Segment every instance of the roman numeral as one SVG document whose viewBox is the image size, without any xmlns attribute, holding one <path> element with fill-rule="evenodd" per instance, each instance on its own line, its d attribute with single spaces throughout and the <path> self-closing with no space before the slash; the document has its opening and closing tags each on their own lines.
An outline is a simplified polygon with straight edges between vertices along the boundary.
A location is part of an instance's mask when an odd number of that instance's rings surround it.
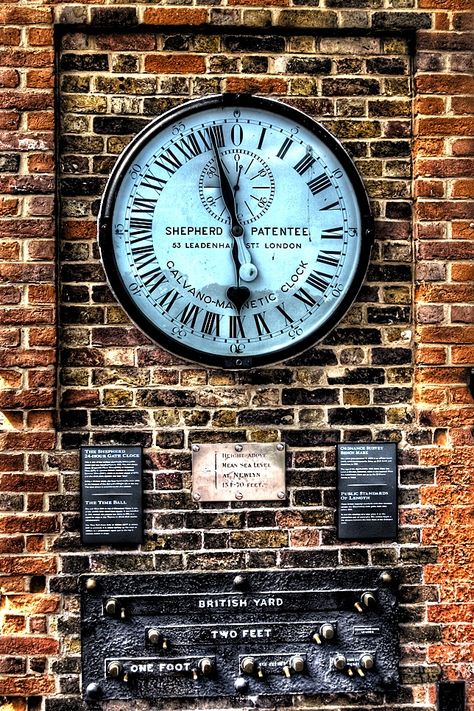
<svg viewBox="0 0 474 711">
<path fill-rule="evenodd" d="M 331 182 L 327 175 L 323 173 L 308 182 L 307 184 L 312 194 L 315 195 L 325 190 L 331 186 Z"/>
<path fill-rule="evenodd" d="M 341 208 L 338 200 L 324 207 L 320 208 L 319 207 L 320 211 L 324 211 L 338 209 L 340 210 Z"/>
<path fill-rule="evenodd" d="M 283 159 L 291 146 L 293 144 L 293 140 L 286 138 L 277 153 L 277 157 L 281 159 Z"/>
<path fill-rule="evenodd" d="M 309 276 L 306 280 L 306 283 L 319 291 L 324 292 L 329 285 L 331 277 L 323 272 L 319 272 L 318 270 L 314 270 Z"/>
<path fill-rule="evenodd" d="M 295 171 L 302 175 L 317 161 L 311 154 L 307 153 L 294 167 Z"/>
<path fill-rule="evenodd" d="M 155 258 L 154 249 L 153 244 L 136 247 L 132 247 L 131 251 L 134 260 L 136 264 L 140 264 L 150 257 L 150 261 L 145 263 L 147 264 Z M 142 268 L 146 265 L 143 263 Z"/>
<path fill-rule="evenodd" d="M 161 268 L 157 266 L 150 271 L 140 275 L 143 283 L 144 283 L 151 295 L 163 282 L 167 281 L 167 279 Z M 141 264 L 139 268 L 138 266 L 138 271 L 146 266 Z"/>
<path fill-rule="evenodd" d="M 175 143 L 176 148 L 184 155 L 187 160 L 189 160 L 196 156 L 201 154 L 202 150 L 197 140 L 196 136 L 192 132 L 187 136 L 182 138 Z"/>
<path fill-rule="evenodd" d="M 342 227 L 338 227 L 327 229 L 322 231 L 321 236 L 322 239 L 342 239 L 343 237 L 343 227 L 341 226 Z"/>
<path fill-rule="evenodd" d="M 224 147 L 225 143 L 223 127 L 222 125 L 215 125 L 205 128 L 208 134 L 213 136 L 217 147 Z"/>
<path fill-rule="evenodd" d="M 172 289 L 166 293 L 159 302 L 159 305 L 162 306 L 165 311 L 169 313 L 175 302 L 179 299 L 183 298 L 181 294 L 174 289 Z"/>
<path fill-rule="evenodd" d="M 155 159 L 154 163 L 159 166 L 167 172 L 171 177 L 176 171 L 176 170 L 182 166 L 182 163 L 178 157 L 173 152 L 171 148 L 168 148 L 160 157 Z"/>
<path fill-rule="evenodd" d="M 318 257 L 316 261 L 330 266 L 337 266 L 339 262 L 339 259 L 341 255 L 341 251 L 332 251 L 322 250 Z M 337 258 L 329 255 L 338 255 Z"/>
<path fill-rule="evenodd" d="M 284 319 L 285 317 L 286 325 L 294 323 L 294 320 L 288 313 L 284 308 L 284 304 L 283 305 L 279 305 L 275 308 L 283 315 Z"/>
<path fill-rule="evenodd" d="M 256 313 L 253 315 L 258 334 L 258 335 L 263 337 L 264 333 L 270 334 L 270 330 L 264 318 L 265 312 L 261 313 Z"/>
<path fill-rule="evenodd" d="M 151 172 L 145 173 L 145 175 L 141 184 L 141 187 L 145 187 L 154 190 L 160 194 L 163 189 L 167 181 L 161 178 L 154 176 Z"/>
<path fill-rule="evenodd" d="M 157 203 L 156 200 L 145 198 L 139 197 L 137 196 L 134 201 L 132 205 L 132 211 L 139 213 L 153 214 L 155 207 Z"/>
<path fill-rule="evenodd" d="M 193 330 L 196 326 L 196 320 L 201 308 L 193 303 L 187 303 L 183 310 L 179 315 L 180 322 L 184 325 L 188 326 Z"/>
<path fill-rule="evenodd" d="M 220 325 L 221 315 L 210 311 L 206 311 L 200 331 L 207 335 L 213 335 L 217 337 L 220 335 Z"/>
<path fill-rule="evenodd" d="M 241 338 L 239 337 L 246 338 L 245 333 L 243 325 L 243 320 L 245 317 L 236 316 L 236 315 L 229 316 L 229 324 L 228 322 L 229 329 L 229 337 L 232 338 Z"/>
<path fill-rule="evenodd" d="M 264 127 L 262 127 L 262 129 L 257 147 L 257 149 L 261 149 L 264 141 L 265 136 L 267 129 Z"/>
<path fill-rule="evenodd" d="M 306 305 L 312 307 L 316 304 L 316 300 L 303 288 L 301 288 L 292 295 L 297 299 Z"/>
<path fill-rule="evenodd" d="M 130 219 L 130 243 L 133 244 L 146 240 L 152 240 L 152 218 L 138 218 L 132 216 Z"/>
</svg>

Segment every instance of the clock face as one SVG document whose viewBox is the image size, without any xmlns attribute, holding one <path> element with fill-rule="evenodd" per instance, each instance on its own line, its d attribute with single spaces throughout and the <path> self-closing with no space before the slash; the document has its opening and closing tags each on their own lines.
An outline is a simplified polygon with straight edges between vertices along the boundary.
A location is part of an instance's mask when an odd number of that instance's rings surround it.
<svg viewBox="0 0 474 711">
<path fill-rule="evenodd" d="M 366 192 L 351 159 L 333 136 L 304 114 L 274 100 L 238 95 L 220 95 L 189 102 L 152 122 L 129 145 L 118 160 L 104 193 L 99 220 L 99 239 L 103 263 L 113 291 L 133 321 L 153 340 L 180 356 L 199 363 L 228 368 L 247 368 L 280 361 L 299 353 L 325 336 L 340 320 L 353 301 L 366 273 L 372 240 L 372 222 Z"/>
</svg>

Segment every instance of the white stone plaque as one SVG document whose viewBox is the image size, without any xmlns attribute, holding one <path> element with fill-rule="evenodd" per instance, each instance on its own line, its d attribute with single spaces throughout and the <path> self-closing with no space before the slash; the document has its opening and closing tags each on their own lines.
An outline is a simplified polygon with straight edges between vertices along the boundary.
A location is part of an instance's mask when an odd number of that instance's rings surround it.
<svg viewBox="0 0 474 711">
<path fill-rule="evenodd" d="M 286 500 L 285 463 L 285 445 L 281 443 L 240 443 L 236 444 L 193 444 L 192 449 L 192 498 L 197 502 L 275 500 Z"/>
</svg>

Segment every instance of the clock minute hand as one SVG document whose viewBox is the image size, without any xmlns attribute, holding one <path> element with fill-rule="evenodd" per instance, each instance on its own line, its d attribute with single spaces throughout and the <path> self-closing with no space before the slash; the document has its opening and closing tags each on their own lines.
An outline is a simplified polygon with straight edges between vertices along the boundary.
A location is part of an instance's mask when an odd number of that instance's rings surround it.
<svg viewBox="0 0 474 711">
<path fill-rule="evenodd" d="M 223 200 L 231 218 L 231 233 L 234 239 L 234 247 L 232 251 L 233 258 L 237 273 L 238 278 L 242 278 L 243 281 L 253 281 L 258 275 L 257 268 L 252 263 L 250 253 L 246 247 L 242 238 L 244 233 L 244 230 L 237 216 L 235 193 L 225 170 L 216 142 L 212 129 L 210 133 L 210 138 L 217 167 Z M 238 189 L 238 182 L 235 188 Z"/>
</svg>

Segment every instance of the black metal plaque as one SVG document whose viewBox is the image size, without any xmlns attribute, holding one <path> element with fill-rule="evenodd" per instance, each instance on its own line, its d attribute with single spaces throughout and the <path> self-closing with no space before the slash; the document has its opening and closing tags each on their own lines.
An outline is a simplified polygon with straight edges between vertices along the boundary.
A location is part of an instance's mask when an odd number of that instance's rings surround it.
<svg viewBox="0 0 474 711">
<path fill-rule="evenodd" d="M 340 539 L 362 540 L 393 539 L 397 538 L 398 518 L 397 495 L 397 451 L 395 443 L 354 443 L 337 445 L 338 501 L 338 511 L 337 515 L 338 535 Z"/>
<path fill-rule="evenodd" d="M 83 692 L 86 698 L 119 699 L 147 699 L 189 697 L 262 696 L 325 693 L 366 693 L 395 687 L 398 682 L 398 648 L 395 574 L 387 570 L 358 568 L 337 570 L 253 571 L 246 573 L 188 573 L 84 576 L 81 580 Z"/>
<path fill-rule="evenodd" d="M 143 534 L 142 511 L 142 447 L 122 446 L 98 447 L 87 446 L 81 448 L 81 526 L 82 542 L 87 545 L 94 544 L 137 544 L 141 542 Z"/>
<path fill-rule="evenodd" d="M 466 705 L 465 682 L 462 680 L 458 681 L 442 681 L 438 683 L 438 707 L 439 711 L 465 711 Z"/>
</svg>

